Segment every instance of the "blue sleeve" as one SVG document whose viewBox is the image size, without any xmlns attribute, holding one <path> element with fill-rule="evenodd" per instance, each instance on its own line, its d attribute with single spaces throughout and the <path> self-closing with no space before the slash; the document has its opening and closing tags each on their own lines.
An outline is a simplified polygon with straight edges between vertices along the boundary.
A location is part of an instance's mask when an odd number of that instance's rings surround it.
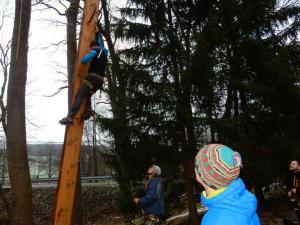
<svg viewBox="0 0 300 225">
<path fill-rule="evenodd" d="M 241 214 L 235 213 L 232 210 L 228 209 L 229 210 L 223 209 L 213 209 L 212 211 L 208 210 L 204 216 L 201 222 L 201 225 L 224 225 L 224 221 L 226 221 L 226 224 L 231 225 L 261 225 L 258 217 L 256 213 L 253 217 Z"/>
<path fill-rule="evenodd" d="M 82 64 L 86 64 L 91 60 L 97 55 L 97 51 L 93 50 L 92 49 L 89 53 L 82 57 L 81 62 Z"/>
<path fill-rule="evenodd" d="M 157 182 L 154 180 L 150 182 L 149 187 L 147 191 L 145 196 L 139 199 L 139 204 L 141 207 L 145 207 L 150 205 L 157 200 L 157 188 L 158 182 Z"/>
<path fill-rule="evenodd" d="M 235 218 L 234 213 L 231 212 L 233 211 L 227 210 L 212 210 L 208 209 L 201 222 L 201 225 L 224 225 L 224 221 L 226 221 L 226 224 L 231 225 L 248 225 L 248 223 L 244 223 L 246 222 L 242 220 L 244 219 L 240 219 L 240 221 Z"/>
</svg>

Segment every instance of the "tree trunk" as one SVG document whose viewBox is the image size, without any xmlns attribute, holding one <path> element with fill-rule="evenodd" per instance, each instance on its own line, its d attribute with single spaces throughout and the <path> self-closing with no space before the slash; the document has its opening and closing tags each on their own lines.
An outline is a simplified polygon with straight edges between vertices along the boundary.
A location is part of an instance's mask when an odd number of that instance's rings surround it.
<svg viewBox="0 0 300 225">
<path fill-rule="evenodd" d="M 7 213 L 7 223 L 4 224 L 10 224 L 9 219 L 10 221 L 11 215 L 11 210 L 8 199 L 7 199 L 6 195 L 3 190 L 2 184 L 0 184 L 0 198 L 2 201 L 5 209 Z M 3 223 L 3 218 L 2 221 Z"/>
<path fill-rule="evenodd" d="M 53 149 L 52 146 L 49 146 L 49 159 L 48 164 L 49 162 L 48 169 L 48 178 L 51 178 L 52 176 L 52 158 L 53 156 L 52 155 L 53 151 L 52 153 Z"/>
<path fill-rule="evenodd" d="M 26 142 L 25 103 L 25 96 L 27 73 L 28 47 L 28 39 L 31 11 L 31 0 L 17 0 L 15 3 L 15 16 L 12 40 L 11 63 L 9 77 L 7 97 L 7 154 L 9 174 L 11 184 L 12 218 L 10 218 L 11 225 L 30 225 L 33 223 L 32 208 L 32 195 L 31 182 L 28 161 Z"/>
<path fill-rule="evenodd" d="M 9 44 L 9 43 L 4 47 L 0 46 L 1 48 L 0 64 L 2 68 L 3 74 L 3 81 L 0 94 L 0 106 L 1 112 L 0 121 L 2 125 L 5 136 L 6 134 L 6 106 L 4 102 L 4 96 L 6 91 L 8 75 L 9 61 L 8 54 L 10 49 Z M 1 28 L 0 30 L 1 32 Z"/>
<path fill-rule="evenodd" d="M 192 180 L 193 175 L 192 170 L 193 172 L 193 166 L 192 168 L 190 160 L 187 159 L 182 162 L 182 165 L 184 169 L 185 184 L 185 188 L 187 193 L 187 200 L 189 212 L 189 216 L 190 224 L 193 225 L 199 224 L 196 205 L 194 197 L 195 192 L 194 191 L 194 183 Z"/>
<path fill-rule="evenodd" d="M 75 202 L 76 189 L 79 190 L 77 179 L 78 181 L 80 177 L 78 175 L 79 172 L 80 148 L 82 142 L 83 122 L 80 118 L 85 107 L 84 103 L 83 103 L 77 115 L 75 116 L 73 125 L 66 129 L 60 171 L 58 186 L 56 194 L 56 200 L 52 220 L 52 224 L 58 225 L 59 224 L 68 225 L 72 223 L 72 214 Z M 81 34 L 78 53 L 76 59 L 76 65 L 74 71 L 74 77 L 72 99 L 74 100 L 77 92 L 82 82 L 82 78 L 87 74 L 88 70 L 87 65 L 83 65 L 80 60 L 89 49 L 90 42 L 95 38 L 96 26 L 96 17 L 99 6 L 99 0 L 91 0 L 89 1 L 85 1 L 82 26 L 81 27 Z"/>
<path fill-rule="evenodd" d="M 189 213 L 189 221 L 191 225 L 195 225 L 199 223 L 198 220 L 197 209 L 195 200 L 194 195 L 195 194 L 194 189 L 194 182 L 192 181 L 193 169 L 191 165 L 191 159 L 193 156 L 192 149 L 196 149 L 196 145 L 194 144 L 193 129 L 192 123 L 187 119 L 189 114 L 187 108 L 190 102 L 186 101 L 182 102 L 180 98 L 177 103 L 178 105 L 177 117 L 178 124 L 180 128 L 180 143 L 182 147 L 182 151 L 183 157 L 182 165 L 184 169 L 185 188 L 187 195 L 187 202 Z"/>
<path fill-rule="evenodd" d="M 96 132 L 96 125 L 94 119 L 93 121 L 93 125 L 92 123 L 93 129 L 92 137 L 93 145 L 92 143 L 93 153 L 93 160 L 94 170 L 94 174 L 92 175 L 97 176 L 98 176 L 98 163 L 97 144 L 96 137 L 97 139 Z"/>
<path fill-rule="evenodd" d="M 112 62 L 111 74 L 107 76 L 108 83 L 109 89 L 109 96 L 110 98 L 113 116 L 113 119 L 118 128 L 112 131 L 114 137 L 115 143 L 115 156 L 118 163 L 118 168 L 116 169 L 117 175 L 117 179 L 122 193 L 122 197 L 121 204 L 124 210 L 128 212 L 132 212 L 134 205 L 132 201 L 132 195 L 130 187 L 130 178 L 127 165 L 126 154 L 130 147 L 129 135 L 128 130 L 128 124 L 126 118 L 126 99 L 125 84 L 123 74 L 120 68 L 120 60 L 118 55 L 116 54 L 114 45 L 111 37 L 110 26 L 109 13 L 106 0 L 101 0 L 103 10 L 104 14 L 105 25 L 104 30 L 104 35 L 106 39 L 108 45 L 111 58 Z"/>
<path fill-rule="evenodd" d="M 74 205 L 72 217 L 72 225 L 82 225 L 83 223 L 82 207 L 81 194 L 81 178 L 80 167 L 80 163 L 78 166 L 77 184 L 75 196 L 74 203 Z"/>
<path fill-rule="evenodd" d="M 68 84 L 68 108 L 70 109 L 71 105 L 72 95 L 72 89 L 73 77 L 75 66 L 77 51 L 77 41 L 76 37 L 77 25 L 77 20 L 80 0 L 71 0 L 70 5 L 66 12 L 67 24 L 67 62 Z M 79 170 L 77 184 L 74 203 L 72 223 L 78 225 L 82 225 L 83 223 L 82 213 L 81 196 L 81 179 L 80 168 Z"/>
<path fill-rule="evenodd" d="M 66 12 L 67 26 L 67 63 L 68 83 L 68 105 L 70 109 L 72 97 L 72 87 L 73 77 L 76 59 L 77 49 L 76 31 L 78 11 L 79 11 L 79 4 L 80 0 L 70 0 L 70 5 Z"/>
</svg>

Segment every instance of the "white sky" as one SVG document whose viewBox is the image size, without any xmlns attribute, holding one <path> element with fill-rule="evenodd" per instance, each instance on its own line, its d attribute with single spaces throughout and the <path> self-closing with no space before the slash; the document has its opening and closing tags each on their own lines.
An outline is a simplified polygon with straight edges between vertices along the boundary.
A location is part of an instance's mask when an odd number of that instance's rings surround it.
<svg viewBox="0 0 300 225">
<path fill-rule="evenodd" d="M 65 46 L 62 45 L 58 48 L 52 45 L 60 42 L 65 39 L 66 35 L 65 33 L 66 27 L 64 26 L 58 26 L 42 20 L 46 13 L 48 18 L 57 18 L 58 16 L 54 11 L 48 10 L 42 12 L 34 11 L 32 12 L 29 44 L 29 66 L 28 70 L 27 103 L 26 107 L 28 119 L 33 123 L 39 126 L 38 127 L 32 126 L 28 120 L 27 133 L 28 141 L 46 142 L 50 141 L 59 142 L 63 142 L 64 138 L 65 127 L 60 125 L 58 122 L 61 118 L 67 115 L 67 88 L 54 97 L 44 97 L 54 93 L 59 89 L 57 88 L 67 85 L 62 81 L 66 81 L 66 55 Z M 64 20 L 64 17 L 59 18 Z"/>
<path fill-rule="evenodd" d="M 62 91 L 61 93 L 53 97 L 44 97 L 54 93 L 61 87 L 65 85 L 66 77 L 66 54 L 63 45 L 58 48 L 49 46 L 65 39 L 65 26 L 56 26 L 46 21 L 42 21 L 41 18 L 46 16 L 50 19 L 59 17 L 55 12 L 49 10 L 44 12 L 33 11 L 31 17 L 28 60 L 28 64 L 26 106 L 27 128 L 27 136 L 28 142 L 63 142 L 64 138 L 65 127 L 60 125 L 57 121 L 67 114 L 67 90 Z M 0 42 L 7 40 L 11 38 L 13 26 L 14 7 L 11 1 L 4 0 L 0 3 L 0 7 L 7 12 L 11 12 L 9 17 L 5 17 L 5 24 L 4 31 L 0 36 Z"/>
</svg>

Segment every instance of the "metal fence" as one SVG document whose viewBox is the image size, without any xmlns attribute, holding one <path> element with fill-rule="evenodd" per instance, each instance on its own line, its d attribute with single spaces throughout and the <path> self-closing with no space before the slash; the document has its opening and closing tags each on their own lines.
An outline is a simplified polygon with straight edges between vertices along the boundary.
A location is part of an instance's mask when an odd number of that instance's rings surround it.
<svg viewBox="0 0 300 225">
<path fill-rule="evenodd" d="M 85 185 L 86 184 L 100 184 L 113 185 L 117 183 L 113 180 L 112 176 L 106 175 L 108 176 L 95 176 L 81 177 L 81 183 Z M 33 188 L 34 187 L 39 187 L 39 186 L 43 187 L 52 186 L 56 186 L 56 185 L 58 181 L 58 177 L 52 177 L 50 178 L 33 178 L 31 179 Z M 3 189 L 10 189 L 10 182 L 8 178 L 7 178 L 4 183 L 1 184 Z"/>
</svg>

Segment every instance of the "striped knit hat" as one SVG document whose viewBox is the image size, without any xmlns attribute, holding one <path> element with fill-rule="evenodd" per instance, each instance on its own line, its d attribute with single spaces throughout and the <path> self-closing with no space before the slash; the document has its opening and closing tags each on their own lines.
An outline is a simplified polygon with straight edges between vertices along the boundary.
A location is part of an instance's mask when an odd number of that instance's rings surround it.
<svg viewBox="0 0 300 225">
<path fill-rule="evenodd" d="M 234 151 L 228 147 L 224 145 L 218 144 L 209 144 L 200 149 L 196 156 L 195 163 L 196 170 L 198 173 L 202 181 L 209 186 L 215 189 L 219 189 L 219 188 L 228 186 L 238 177 L 240 172 L 240 168 L 242 165 L 241 157 L 239 153 Z"/>
</svg>

